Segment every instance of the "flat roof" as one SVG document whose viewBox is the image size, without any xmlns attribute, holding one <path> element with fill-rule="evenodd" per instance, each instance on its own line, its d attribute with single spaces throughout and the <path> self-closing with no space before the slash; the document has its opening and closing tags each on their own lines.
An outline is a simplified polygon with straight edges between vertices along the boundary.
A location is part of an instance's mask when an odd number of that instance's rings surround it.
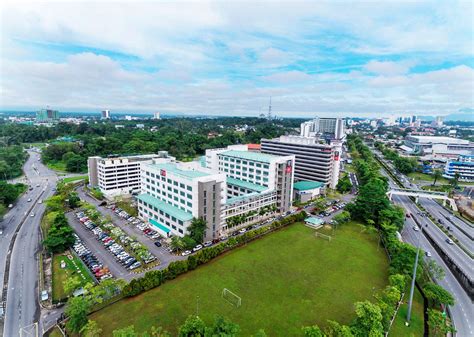
<svg viewBox="0 0 474 337">
<path fill-rule="evenodd" d="M 235 202 L 247 199 L 251 197 L 257 196 L 261 193 L 255 192 L 247 194 L 244 195 L 238 196 L 237 196 L 230 198 L 229 197 L 226 201 L 226 204 L 231 204 Z"/>
<path fill-rule="evenodd" d="M 226 182 L 227 180 L 227 184 L 235 185 L 244 188 L 254 191 L 258 192 L 262 192 L 269 189 L 268 188 L 268 187 L 256 184 L 238 179 L 227 177 Z"/>
<path fill-rule="evenodd" d="M 270 163 L 271 161 L 276 159 L 280 157 L 281 156 L 272 155 L 264 153 L 249 151 L 227 150 L 229 151 L 222 152 L 217 155 L 223 155 L 236 158 L 267 163 Z"/>
<path fill-rule="evenodd" d="M 309 190 L 317 188 L 321 188 L 324 184 L 322 182 L 312 181 L 300 181 L 294 183 L 294 189 L 297 190 L 303 191 L 305 190 Z"/>
<path fill-rule="evenodd" d="M 409 137 L 417 140 L 418 142 L 423 143 L 439 143 L 458 144 L 469 144 L 469 141 L 467 140 L 456 138 L 441 136 L 425 136 L 409 135 L 407 138 Z"/>
<path fill-rule="evenodd" d="M 138 199 L 168 214 L 180 220 L 185 221 L 189 221 L 193 218 L 192 214 L 185 211 L 163 201 L 148 194 L 141 194 L 137 196 L 137 200 Z"/>
<path fill-rule="evenodd" d="M 160 170 L 164 170 L 180 177 L 190 180 L 201 177 L 209 176 L 212 174 L 202 171 L 201 171 L 194 169 L 183 169 L 179 167 L 178 167 L 176 163 L 162 163 L 158 164 L 148 164 L 152 167 L 156 168 Z"/>
<path fill-rule="evenodd" d="M 321 225 L 325 222 L 322 219 L 314 217 L 309 217 L 304 220 L 304 221 L 313 225 Z"/>
</svg>

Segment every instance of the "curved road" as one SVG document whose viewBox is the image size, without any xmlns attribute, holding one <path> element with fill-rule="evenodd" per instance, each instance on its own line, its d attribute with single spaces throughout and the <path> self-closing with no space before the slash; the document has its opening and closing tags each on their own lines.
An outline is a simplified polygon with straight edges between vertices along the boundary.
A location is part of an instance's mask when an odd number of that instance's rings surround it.
<svg viewBox="0 0 474 337">
<path fill-rule="evenodd" d="M 14 337 L 20 335 L 20 330 L 38 321 L 40 316 L 40 307 L 38 301 L 38 253 L 40 249 L 40 221 L 46 207 L 40 201 L 53 195 L 57 179 L 56 174 L 43 165 L 39 160 L 40 154 L 30 150 L 28 159 L 24 166 L 25 176 L 33 190 L 29 191 L 19 199 L 14 207 L 7 213 L 3 222 L 3 233 L 0 237 L 0 279 L 7 280 L 2 293 L 2 301 L 6 300 L 4 320 L 0 321 L 0 328 L 3 332 L 3 337 Z M 14 242 L 13 249 L 9 251 L 15 232 L 18 232 Z M 10 263 L 6 265 L 9 257 Z"/>
</svg>

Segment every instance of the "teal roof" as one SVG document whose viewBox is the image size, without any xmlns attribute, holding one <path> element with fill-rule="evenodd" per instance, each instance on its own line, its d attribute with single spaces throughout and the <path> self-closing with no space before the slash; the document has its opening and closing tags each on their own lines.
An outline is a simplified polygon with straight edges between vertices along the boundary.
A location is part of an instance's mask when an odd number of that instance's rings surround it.
<svg viewBox="0 0 474 337">
<path fill-rule="evenodd" d="M 295 183 L 293 188 L 296 190 L 304 191 L 305 190 L 309 190 L 322 187 L 324 184 L 320 182 L 314 181 L 300 181 Z"/>
<path fill-rule="evenodd" d="M 321 225 L 325 222 L 322 219 L 314 217 L 309 217 L 304 220 L 307 223 L 309 223 L 313 225 Z"/>
<path fill-rule="evenodd" d="M 140 194 L 136 198 L 150 205 L 155 207 L 160 210 L 180 220 L 185 221 L 189 221 L 193 218 L 192 214 L 182 210 L 174 206 L 163 201 L 148 194 Z"/>
<path fill-rule="evenodd" d="M 247 199 L 247 198 L 259 195 L 261 193 L 254 192 L 252 193 L 246 194 L 239 196 L 237 196 L 230 198 L 227 199 L 226 204 L 231 204 L 235 202 Z"/>
<path fill-rule="evenodd" d="M 274 155 L 259 152 L 249 151 L 248 151 L 229 150 L 218 154 L 237 158 L 242 159 L 261 162 L 268 163 L 273 160 L 279 157 Z"/>
<path fill-rule="evenodd" d="M 267 187 L 249 182 L 238 179 L 227 177 L 227 184 L 234 185 L 244 188 L 254 191 L 258 192 L 262 192 L 269 189 Z"/>
<path fill-rule="evenodd" d="M 166 233 L 169 233 L 171 230 L 169 228 L 155 220 L 150 218 L 149 221 L 151 224 L 158 228 Z"/>
<path fill-rule="evenodd" d="M 150 166 L 154 167 L 161 170 L 162 169 L 175 175 L 189 180 L 194 180 L 192 179 L 211 175 L 209 173 L 193 169 L 185 170 L 181 169 L 177 167 L 176 163 L 164 163 L 162 164 L 150 164 Z"/>
</svg>

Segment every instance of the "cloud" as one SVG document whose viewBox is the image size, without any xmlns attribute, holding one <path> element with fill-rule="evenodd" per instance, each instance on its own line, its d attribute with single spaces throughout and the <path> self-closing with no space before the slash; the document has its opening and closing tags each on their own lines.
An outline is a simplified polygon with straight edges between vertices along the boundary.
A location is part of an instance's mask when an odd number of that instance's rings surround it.
<svg viewBox="0 0 474 337">
<path fill-rule="evenodd" d="M 313 116 L 317 113 L 387 113 L 408 110 L 422 113 L 449 112 L 473 105 L 472 96 L 474 79 L 472 57 L 472 2 L 441 3 L 436 1 L 410 2 L 352 3 L 348 11 L 346 2 L 226 2 L 220 1 L 136 2 L 64 3 L 52 2 L 36 4 L 10 1 L 2 4 L 0 72 L 1 107 L 20 106 L 38 108 L 49 104 L 67 109 L 102 108 L 217 114 L 257 114 L 260 107 L 268 105 L 268 96 L 273 97 L 275 111 L 280 114 Z"/>
</svg>

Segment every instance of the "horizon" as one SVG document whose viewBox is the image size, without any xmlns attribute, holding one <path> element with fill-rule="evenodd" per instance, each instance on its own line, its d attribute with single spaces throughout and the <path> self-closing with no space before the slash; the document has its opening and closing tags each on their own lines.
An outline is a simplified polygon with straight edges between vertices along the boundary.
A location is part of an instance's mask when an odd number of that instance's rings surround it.
<svg viewBox="0 0 474 337">
<path fill-rule="evenodd" d="M 58 110 L 86 111 L 108 109 L 113 111 L 158 112 L 169 114 L 220 116 L 231 113 L 240 116 L 253 116 L 266 113 L 271 99 L 273 111 L 280 117 L 295 116 L 312 119 L 315 115 L 336 116 L 447 115 L 473 109 L 474 76 L 472 2 L 441 3 L 436 1 L 416 2 L 352 3 L 344 2 L 278 2 L 252 3 L 204 1 L 188 2 L 133 2 L 129 1 L 92 3 L 73 1 L 42 1 L 38 4 L 7 0 L 1 4 L 2 12 L 1 94 L 0 106 L 2 110 L 34 110 L 48 105 Z"/>
</svg>

